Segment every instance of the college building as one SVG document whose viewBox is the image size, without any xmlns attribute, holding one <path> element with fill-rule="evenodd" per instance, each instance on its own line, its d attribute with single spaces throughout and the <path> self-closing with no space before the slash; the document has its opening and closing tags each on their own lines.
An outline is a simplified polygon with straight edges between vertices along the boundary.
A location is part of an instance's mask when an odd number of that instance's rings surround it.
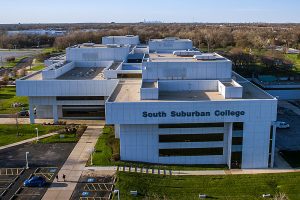
<svg viewBox="0 0 300 200">
<path fill-rule="evenodd" d="M 277 108 L 277 99 L 260 89 L 244 78 L 232 71 L 232 62 L 216 53 L 203 53 L 193 47 L 191 40 L 172 38 L 150 40 L 148 45 L 141 45 L 137 36 L 109 36 L 102 39 L 102 44 L 87 43 L 67 48 L 65 60 L 55 62 L 43 70 L 30 75 L 17 81 L 17 96 L 29 96 L 30 110 L 30 119 L 33 124 L 36 118 L 52 118 L 56 121 L 66 118 L 95 119 L 105 119 L 107 124 L 113 124 L 115 128 L 115 136 L 120 139 L 120 154 L 121 160 L 163 164 L 214 164 L 227 165 L 231 168 L 265 168 L 272 167 L 274 162 L 274 155 Z M 36 115 L 32 112 L 36 107 Z"/>
</svg>

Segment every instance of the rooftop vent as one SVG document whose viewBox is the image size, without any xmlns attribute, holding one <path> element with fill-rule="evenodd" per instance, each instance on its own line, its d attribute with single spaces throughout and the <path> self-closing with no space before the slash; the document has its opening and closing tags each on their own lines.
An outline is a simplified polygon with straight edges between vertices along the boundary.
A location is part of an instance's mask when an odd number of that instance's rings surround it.
<svg viewBox="0 0 300 200">
<path fill-rule="evenodd" d="M 126 35 L 126 37 L 134 37 L 134 35 Z"/>
<path fill-rule="evenodd" d="M 202 54 L 200 55 L 194 55 L 193 58 L 199 60 L 216 60 L 217 59 L 215 54 Z"/>
<path fill-rule="evenodd" d="M 190 56 L 201 55 L 201 52 L 199 51 L 191 51 L 181 50 L 177 50 L 179 51 L 175 51 L 174 50 L 173 55 L 180 56 Z"/>
</svg>

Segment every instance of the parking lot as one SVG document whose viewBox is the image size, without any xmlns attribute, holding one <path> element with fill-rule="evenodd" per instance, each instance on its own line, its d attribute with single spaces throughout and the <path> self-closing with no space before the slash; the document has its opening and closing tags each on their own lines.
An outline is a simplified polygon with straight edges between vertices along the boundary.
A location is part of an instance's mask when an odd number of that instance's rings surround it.
<svg viewBox="0 0 300 200">
<path fill-rule="evenodd" d="M 276 140 L 276 147 L 280 150 L 292 150 L 290 151 L 300 150 L 300 116 L 293 112 L 293 110 L 281 107 L 278 107 L 278 121 L 283 121 L 289 123 L 290 127 L 289 129 L 277 129 Z"/>
<path fill-rule="evenodd" d="M 110 175 L 102 176 L 90 176 L 82 175 L 79 180 L 73 193 L 71 198 L 72 200 L 76 200 L 80 199 L 81 200 L 107 200 L 111 199 L 112 193 L 114 188 L 114 184 L 116 179 L 115 176 L 108 176 Z"/>
<path fill-rule="evenodd" d="M 20 176 L 24 171 L 24 168 L 0 168 L 0 199 L 5 196 L 5 194 L 9 191 L 13 184 L 17 181 Z"/>
<path fill-rule="evenodd" d="M 21 145 L 17 146 L 6 149 L 0 151 L 0 160 L 6 162 L 0 162 L 1 173 L 0 176 L 0 194 L 2 195 L 0 198 L 5 200 L 14 199 L 30 200 L 41 199 L 45 193 L 48 187 L 63 164 L 76 144 L 72 143 L 52 144 L 32 144 L 28 143 Z M 34 175 L 44 177 L 47 183 L 44 187 L 38 188 L 33 188 L 23 187 L 23 182 Z M 25 153 L 29 151 L 28 159 L 29 165 L 29 169 L 24 169 L 26 162 Z"/>
<path fill-rule="evenodd" d="M 36 199 L 41 199 L 46 191 L 48 186 L 50 186 L 50 185 L 54 179 L 58 171 L 58 168 L 56 167 L 39 167 L 31 174 L 26 178 L 30 178 L 34 176 L 41 176 L 45 178 L 46 182 L 46 186 L 44 187 L 23 187 L 22 185 L 20 186 L 19 187 L 14 194 L 13 193 L 12 199 L 24 199 L 22 200 L 29 199 L 27 200 Z"/>
</svg>

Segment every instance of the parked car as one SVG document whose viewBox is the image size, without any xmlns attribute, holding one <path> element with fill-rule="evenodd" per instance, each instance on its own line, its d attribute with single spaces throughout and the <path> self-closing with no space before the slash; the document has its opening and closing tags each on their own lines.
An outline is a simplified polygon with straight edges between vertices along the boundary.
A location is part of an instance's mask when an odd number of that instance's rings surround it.
<svg viewBox="0 0 300 200">
<path fill-rule="evenodd" d="M 46 181 L 44 177 L 38 176 L 33 176 L 30 178 L 25 180 L 23 184 L 25 188 L 26 187 L 43 187 L 46 183 Z"/>
<path fill-rule="evenodd" d="M 19 115 L 22 116 L 29 116 L 29 111 L 27 110 L 23 110 L 19 112 Z"/>
<path fill-rule="evenodd" d="M 281 129 L 285 129 L 290 128 L 290 125 L 288 123 L 280 121 L 277 121 L 277 128 Z"/>
</svg>

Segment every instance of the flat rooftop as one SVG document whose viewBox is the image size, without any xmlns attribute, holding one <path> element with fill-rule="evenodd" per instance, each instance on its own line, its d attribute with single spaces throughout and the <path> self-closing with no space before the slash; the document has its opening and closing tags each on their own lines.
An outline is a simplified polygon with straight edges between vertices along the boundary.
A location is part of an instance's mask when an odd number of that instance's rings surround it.
<svg viewBox="0 0 300 200">
<path fill-rule="evenodd" d="M 38 71 L 40 72 L 37 72 L 31 75 L 25 77 L 21 80 L 43 80 L 42 77 L 42 71 Z"/>
<path fill-rule="evenodd" d="M 113 44 L 101 44 L 87 43 L 83 43 L 85 44 L 80 44 L 70 47 L 71 48 L 120 48 L 129 47 L 129 45 L 125 45 Z"/>
<path fill-rule="evenodd" d="M 154 86 L 154 82 L 146 83 L 147 82 L 142 83 L 142 80 L 130 80 L 120 81 L 117 87 L 111 96 L 109 100 L 111 102 L 157 102 L 170 101 L 168 102 L 177 101 L 205 101 L 236 100 L 240 100 L 263 99 L 272 99 L 275 98 L 245 79 L 238 77 L 236 81 L 243 87 L 243 94 L 241 99 L 229 99 L 231 98 L 226 99 L 217 91 L 183 91 L 173 92 L 159 91 L 159 100 L 141 100 L 140 93 L 140 89 L 143 83 L 143 88 L 150 88 Z M 229 86 L 231 86 L 229 82 Z"/>
<path fill-rule="evenodd" d="M 102 80 L 104 79 L 103 70 L 106 68 L 102 67 L 76 67 L 74 68 L 60 76 L 55 79 L 59 80 Z"/>
<path fill-rule="evenodd" d="M 214 60 L 199 60 L 192 57 L 194 56 L 180 56 L 169 53 L 150 53 L 149 56 L 149 61 L 152 62 L 218 62 L 222 61 L 222 62 L 226 61 L 230 61 L 229 60 L 217 54 L 214 55 L 216 55 L 216 59 Z"/>
<path fill-rule="evenodd" d="M 111 102 L 153 102 L 174 101 L 193 101 L 214 100 L 225 100 L 225 99 L 222 95 L 217 92 L 219 91 L 194 91 L 172 92 L 159 92 L 159 99 L 157 100 L 141 100 L 140 97 L 140 90 L 142 82 L 137 80 L 138 81 L 130 80 L 126 80 L 126 81 L 119 84 L 112 95 L 111 96 L 109 100 Z"/>
</svg>

